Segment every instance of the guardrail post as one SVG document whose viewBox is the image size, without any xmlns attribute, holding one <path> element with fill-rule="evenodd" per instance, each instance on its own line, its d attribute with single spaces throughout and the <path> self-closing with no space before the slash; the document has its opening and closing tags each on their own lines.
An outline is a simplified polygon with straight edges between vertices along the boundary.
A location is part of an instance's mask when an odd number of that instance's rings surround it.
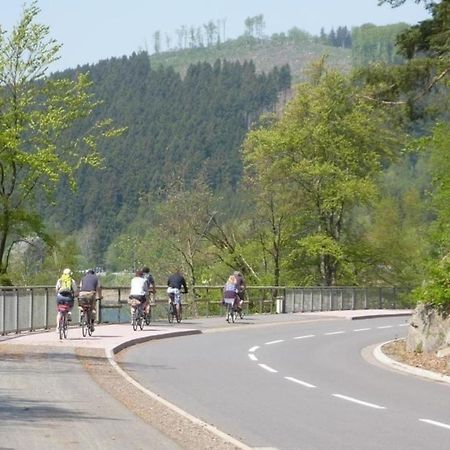
<svg viewBox="0 0 450 450">
<path fill-rule="evenodd" d="M 44 311 L 45 316 L 44 319 L 44 329 L 49 329 L 48 317 L 49 313 L 49 297 L 48 288 L 45 288 L 45 292 Z"/>
<path fill-rule="evenodd" d="M 320 311 L 323 311 L 323 291 L 321 287 L 319 292 L 320 306 Z"/>
<path fill-rule="evenodd" d="M 16 314 L 16 327 L 15 325 L 16 330 L 16 334 L 20 333 L 19 332 L 19 290 L 17 287 L 15 290 L 15 298 L 16 302 L 15 306 Z"/>
<path fill-rule="evenodd" d="M 367 288 L 364 288 L 364 309 L 367 309 Z"/>
<path fill-rule="evenodd" d="M 383 309 L 382 306 L 383 303 L 382 298 L 382 287 L 380 287 L 379 290 L 379 309 Z"/>
<path fill-rule="evenodd" d="M 6 334 L 6 299 L 5 292 L 6 291 L 2 290 L 2 335 L 5 334 Z"/>
<path fill-rule="evenodd" d="M 354 310 L 355 308 L 355 290 L 356 289 L 352 288 L 352 302 L 351 309 Z"/>
<path fill-rule="evenodd" d="M 29 305 L 30 311 L 30 318 L 29 325 L 30 331 L 33 331 L 33 319 L 34 305 L 34 301 L 33 288 L 30 288 L 30 301 Z"/>
</svg>

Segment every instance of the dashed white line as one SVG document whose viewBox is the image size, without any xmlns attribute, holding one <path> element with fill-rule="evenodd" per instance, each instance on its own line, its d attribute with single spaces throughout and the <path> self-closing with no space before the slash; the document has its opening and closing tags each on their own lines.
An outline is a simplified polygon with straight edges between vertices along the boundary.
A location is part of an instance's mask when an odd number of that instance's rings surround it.
<svg viewBox="0 0 450 450">
<path fill-rule="evenodd" d="M 280 343 L 285 341 L 283 340 L 273 340 L 275 341 L 266 342 L 265 345 L 270 345 Z"/>
<path fill-rule="evenodd" d="M 355 332 L 367 331 L 371 329 L 372 328 L 362 328 L 353 330 Z"/>
<path fill-rule="evenodd" d="M 249 352 L 253 352 L 260 348 L 259 346 L 255 346 L 253 347 L 248 350 Z"/>
<path fill-rule="evenodd" d="M 443 423 L 427 419 L 419 419 L 419 421 L 433 425 L 443 428 L 450 429 L 450 425 L 448 424 Z"/>
<path fill-rule="evenodd" d="M 303 339 L 315 337 L 315 335 L 311 334 L 309 335 L 305 335 L 292 338 L 294 339 Z"/>
<path fill-rule="evenodd" d="M 392 325 L 385 325 L 387 326 L 382 326 L 376 327 L 379 329 L 385 329 L 392 328 Z"/>
<path fill-rule="evenodd" d="M 406 324 L 400 324 L 397 326 L 402 327 L 409 326 L 409 323 L 404 323 Z"/>
<path fill-rule="evenodd" d="M 265 364 L 258 364 L 260 367 L 268 371 L 273 373 L 277 373 L 278 371 Z"/>
<path fill-rule="evenodd" d="M 336 335 L 345 333 L 345 331 L 334 331 L 336 332 L 331 332 L 325 333 L 323 334 L 327 336 L 332 335 Z"/>
<path fill-rule="evenodd" d="M 343 395 L 339 394 L 332 394 L 332 396 L 345 400 L 355 403 L 365 406 L 367 406 L 376 409 L 386 409 L 386 407 L 381 406 L 371 403 L 367 402 Z"/>
<path fill-rule="evenodd" d="M 316 386 L 311 384 L 297 379 L 292 377 L 284 377 L 285 379 L 301 385 L 305 387 L 312 388 L 316 388 Z"/>
<path fill-rule="evenodd" d="M 251 360 L 256 361 L 258 360 L 256 356 L 252 353 L 249 353 L 248 355 Z"/>
</svg>

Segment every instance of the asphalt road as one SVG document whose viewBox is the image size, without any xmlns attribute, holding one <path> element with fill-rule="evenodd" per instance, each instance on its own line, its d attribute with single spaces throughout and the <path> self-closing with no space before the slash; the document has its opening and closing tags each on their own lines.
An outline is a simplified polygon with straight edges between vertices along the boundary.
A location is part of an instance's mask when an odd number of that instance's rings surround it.
<svg viewBox="0 0 450 450">
<path fill-rule="evenodd" d="M 407 319 L 399 317 L 351 321 L 345 320 L 317 321 L 266 327 L 245 327 L 238 323 L 200 335 L 150 342 L 130 348 L 120 354 L 121 364 L 128 373 L 144 386 L 185 410 L 251 446 L 284 449 L 318 450 L 363 449 L 422 450 L 447 448 L 450 436 L 449 385 L 429 381 L 389 370 L 367 361 L 360 353 L 369 346 L 406 335 Z"/>
</svg>

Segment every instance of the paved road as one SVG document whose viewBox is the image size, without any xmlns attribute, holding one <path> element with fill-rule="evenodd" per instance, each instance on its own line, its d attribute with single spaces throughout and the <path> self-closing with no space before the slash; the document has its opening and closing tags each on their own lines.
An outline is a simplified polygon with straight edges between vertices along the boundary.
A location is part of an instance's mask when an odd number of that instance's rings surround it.
<svg viewBox="0 0 450 450">
<path fill-rule="evenodd" d="M 255 327 L 252 318 L 237 324 L 206 330 L 205 334 L 140 345 L 129 349 L 122 353 L 120 358 L 124 369 L 143 385 L 198 417 L 254 447 L 270 447 L 282 449 L 399 449 L 418 450 L 444 448 L 450 436 L 450 414 L 448 410 L 449 386 L 423 380 L 381 368 L 369 363 L 361 357 L 361 350 L 369 345 L 405 336 L 407 321 L 398 317 L 355 321 L 339 320 L 317 321 L 317 315 L 303 316 L 301 321 L 282 326 Z"/>
</svg>

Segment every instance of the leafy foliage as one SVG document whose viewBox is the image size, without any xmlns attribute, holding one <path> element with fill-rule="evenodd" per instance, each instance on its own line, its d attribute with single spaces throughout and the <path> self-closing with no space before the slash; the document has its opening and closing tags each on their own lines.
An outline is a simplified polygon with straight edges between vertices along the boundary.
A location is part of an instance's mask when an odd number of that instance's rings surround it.
<svg viewBox="0 0 450 450">
<path fill-rule="evenodd" d="M 29 242 L 31 238 L 38 236 L 51 246 L 55 242 L 45 230 L 41 215 L 36 212 L 36 198 L 40 194 L 51 195 L 63 178 L 71 188 L 75 186 L 76 172 L 83 166 L 98 167 L 102 158 L 97 151 L 97 143 L 100 138 L 113 136 L 118 130 L 112 129 L 108 120 L 90 122 L 90 126 L 76 136 L 69 136 L 70 128 L 80 123 L 92 113 L 97 104 L 89 91 L 90 83 L 85 75 L 80 74 L 73 80 L 62 78 L 44 78 L 49 64 L 55 60 L 60 46 L 48 36 L 48 27 L 34 23 L 39 9 L 35 3 L 24 9 L 22 17 L 9 35 L 5 33 L 0 35 L 0 236 L 0 275 L 7 272 L 12 249 L 20 242 Z"/>
</svg>

